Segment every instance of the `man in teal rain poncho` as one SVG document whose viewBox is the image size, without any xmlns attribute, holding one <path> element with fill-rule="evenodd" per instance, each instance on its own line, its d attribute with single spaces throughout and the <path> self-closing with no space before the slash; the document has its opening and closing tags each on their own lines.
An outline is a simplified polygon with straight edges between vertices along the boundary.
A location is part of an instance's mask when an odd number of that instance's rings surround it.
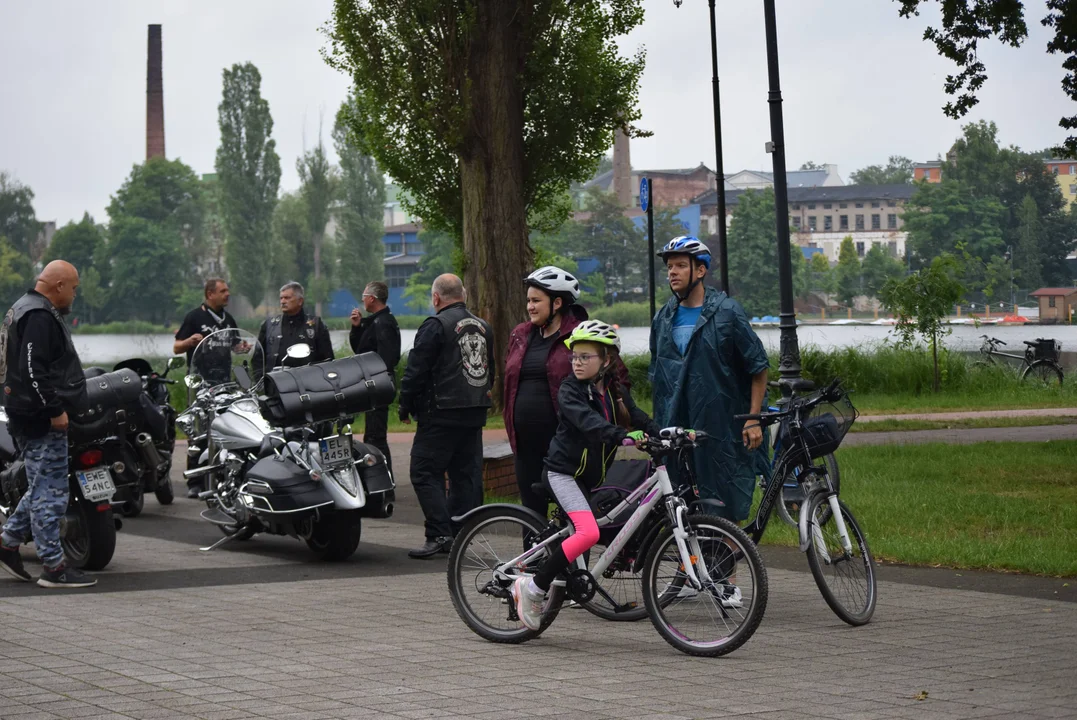
<svg viewBox="0 0 1077 720">
<path fill-rule="evenodd" d="M 742 306 L 724 293 L 703 285 L 702 281 L 709 268 L 711 257 L 708 248 L 694 237 L 682 236 L 669 241 L 658 254 L 667 265 L 668 279 L 674 295 L 654 316 L 650 337 L 651 361 L 649 375 L 653 386 L 654 420 L 661 426 L 681 426 L 705 431 L 713 437 L 694 450 L 696 479 L 701 499 L 716 499 L 724 506 L 719 514 L 733 521 L 744 521 L 750 512 L 756 476 L 766 472 L 767 458 L 758 421 L 735 422 L 734 414 L 760 413 L 766 394 L 768 359 L 762 343 L 750 325 Z"/>
</svg>

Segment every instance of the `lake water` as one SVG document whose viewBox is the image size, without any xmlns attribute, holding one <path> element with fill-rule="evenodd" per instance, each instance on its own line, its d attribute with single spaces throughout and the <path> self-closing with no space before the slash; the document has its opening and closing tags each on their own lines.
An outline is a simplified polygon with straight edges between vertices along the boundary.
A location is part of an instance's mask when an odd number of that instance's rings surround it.
<svg viewBox="0 0 1077 720">
<path fill-rule="evenodd" d="M 174 338 L 170 335 L 75 335 L 74 342 L 84 364 L 108 365 L 132 357 L 165 357 L 170 355 Z M 959 325 L 951 327 L 953 333 L 944 340 L 945 344 L 954 350 L 975 351 L 980 347 L 980 335 L 987 334 L 1007 342 L 1011 351 L 1024 352 L 1023 340 L 1032 340 L 1038 337 L 1053 337 L 1061 343 L 1064 351 L 1077 351 L 1077 326 L 1060 325 L 1052 326 L 985 326 L 980 328 Z M 813 345 L 823 349 L 857 346 L 869 346 L 893 337 L 893 327 L 865 325 L 822 325 L 806 324 L 798 326 L 798 335 L 801 346 Z M 647 353 L 649 349 L 649 328 L 621 328 L 623 352 L 627 354 Z M 778 350 L 779 329 L 775 327 L 761 327 L 756 330 L 767 349 Z M 415 336 L 415 330 L 402 330 L 402 351 L 410 350 Z M 339 348 L 347 344 L 347 331 L 332 331 L 331 335 L 334 346 Z"/>
</svg>

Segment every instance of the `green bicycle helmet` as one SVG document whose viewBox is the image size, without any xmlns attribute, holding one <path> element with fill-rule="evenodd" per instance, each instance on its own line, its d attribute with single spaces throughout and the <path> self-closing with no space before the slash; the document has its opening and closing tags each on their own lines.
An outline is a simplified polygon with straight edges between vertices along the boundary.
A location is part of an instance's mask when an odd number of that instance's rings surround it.
<svg viewBox="0 0 1077 720">
<path fill-rule="evenodd" d="M 599 320 L 586 320 L 575 327 L 569 337 L 564 341 L 566 346 L 571 350 L 574 344 L 580 342 L 592 342 L 613 347 L 620 352 L 621 345 L 619 336 L 612 326 Z"/>
</svg>

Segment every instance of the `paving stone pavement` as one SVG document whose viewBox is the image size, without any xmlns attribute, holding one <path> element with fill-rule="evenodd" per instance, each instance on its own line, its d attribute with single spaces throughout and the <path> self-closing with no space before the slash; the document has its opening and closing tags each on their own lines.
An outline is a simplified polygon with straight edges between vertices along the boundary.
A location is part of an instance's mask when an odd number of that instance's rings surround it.
<svg viewBox="0 0 1077 720">
<path fill-rule="evenodd" d="M 295 539 L 260 537 L 206 554 L 196 549 L 220 536 L 197 516 L 200 504 L 180 499 L 167 508 L 148 498 L 143 516 L 127 521 L 119 535 L 116 558 L 94 590 L 60 592 L 0 579 L 0 720 L 40 718 L 498 718 L 534 717 L 595 718 L 1071 718 L 1077 716 L 1077 603 L 933 586 L 923 580 L 881 581 L 875 619 L 862 629 L 845 626 L 825 606 L 804 563 L 774 562 L 767 548 L 771 598 L 761 628 L 745 646 L 723 659 L 696 659 L 680 654 L 661 640 L 648 621 L 609 624 L 581 610 L 566 610 L 540 639 L 518 646 L 493 645 L 472 634 L 454 613 L 447 592 L 443 560 L 411 561 L 404 550 L 422 539 L 411 495 L 402 487 L 399 518 L 366 522 L 360 551 L 345 564 L 320 563 Z M 29 570 L 40 570 L 30 550 L 23 551 Z M 398 476 L 406 477 L 407 455 L 397 459 Z"/>
</svg>

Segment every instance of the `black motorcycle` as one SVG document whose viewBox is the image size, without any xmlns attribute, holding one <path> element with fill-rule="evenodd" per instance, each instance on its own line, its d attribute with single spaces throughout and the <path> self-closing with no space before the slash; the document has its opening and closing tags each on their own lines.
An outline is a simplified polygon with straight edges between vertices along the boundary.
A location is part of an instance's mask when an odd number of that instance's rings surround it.
<svg viewBox="0 0 1077 720">
<path fill-rule="evenodd" d="M 67 562 L 80 569 L 101 570 L 112 560 L 116 543 L 116 532 L 121 528 L 121 520 L 113 515 L 112 502 L 116 489 L 110 467 L 105 463 L 103 450 L 91 447 L 81 448 L 75 443 L 69 446 L 69 500 L 65 517 L 61 520 L 60 540 Z M 0 514 L 9 517 L 29 488 L 24 462 L 8 428 L 8 417 L 0 407 Z"/>
<path fill-rule="evenodd" d="M 162 505 L 172 504 L 174 497 L 170 476 L 175 437 L 175 419 L 177 414 L 169 402 L 168 385 L 176 382 L 167 378 L 168 371 L 184 366 L 183 357 L 171 358 L 162 373 L 157 373 L 146 360 L 139 358 L 128 359 L 116 364 L 113 373 L 107 373 L 101 368 L 90 368 L 86 371 L 88 387 L 92 389 L 103 375 L 111 376 L 122 370 L 133 371 L 140 379 L 139 390 L 124 388 L 124 392 L 137 393 L 137 403 L 129 401 L 135 395 L 128 395 L 129 410 L 115 433 L 104 437 L 93 437 L 79 444 L 78 451 L 98 449 L 102 454 L 103 461 L 111 470 L 116 486 L 116 493 L 112 501 L 122 515 L 133 519 L 142 513 L 146 492 L 153 493 Z"/>
</svg>

